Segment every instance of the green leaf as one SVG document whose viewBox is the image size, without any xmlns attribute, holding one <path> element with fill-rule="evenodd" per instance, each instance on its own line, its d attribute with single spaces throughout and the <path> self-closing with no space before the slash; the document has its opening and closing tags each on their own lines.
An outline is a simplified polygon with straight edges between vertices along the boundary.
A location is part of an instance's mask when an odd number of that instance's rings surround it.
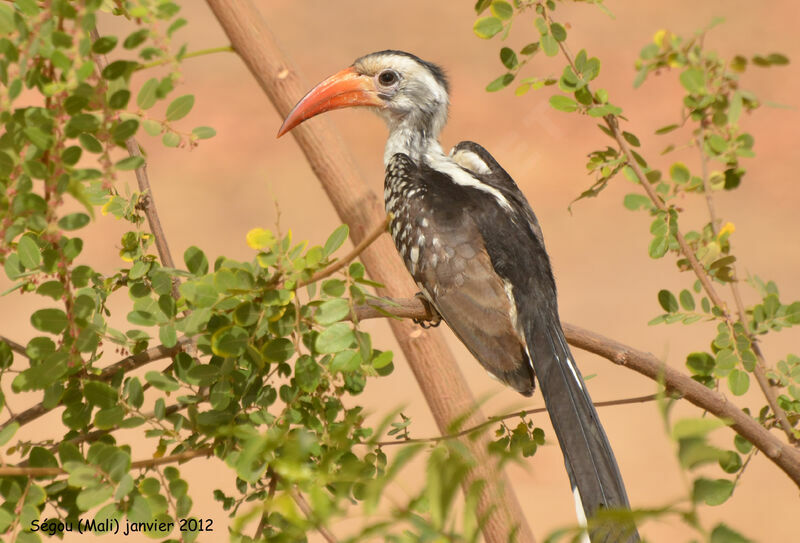
<svg viewBox="0 0 800 543">
<path fill-rule="evenodd" d="M 154 371 L 150 371 L 145 374 L 145 380 L 157 389 L 168 392 L 176 391 L 180 388 L 179 384 L 170 376 Z"/>
<path fill-rule="evenodd" d="M 651 202 L 648 196 L 634 193 L 630 193 L 625 195 L 623 202 L 624 207 L 630 210 L 637 210 L 641 208 L 650 209 L 652 208 Z"/>
<path fill-rule="evenodd" d="M 393 359 L 393 355 L 392 351 L 384 351 L 374 358 L 372 361 L 373 368 L 377 369 L 381 369 L 391 363 Z"/>
<path fill-rule="evenodd" d="M 349 323 L 339 322 L 322 331 L 316 339 L 316 348 L 319 353 L 335 353 L 343 350 L 351 346 L 355 340 L 355 335 Z"/>
<path fill-rule="evenodd" d="M 79 229 L 87 225 L 90 221 L 90 217 L 84 213 L 72 213 L 61 218 L 58 222 L 59 227 L 67 231 L 71 231 Z"/>
<path fill-rule="evenodd" d="M 102 72 L 102 77 L 107 80 L 114 80 L 126 74 L 131 67 L 136 65 L 136 63 L 123 60 L 119 60 L 113 62 L 104 68 Z"/>
<path fill-rule="evenodd" d="M 143 166 L 144 166 L 145 162 L 144 158 L 140 156 L 130 156 L 120 160 L 115 164 L 115 168 L 121 171 L 125 171 L 134 170 Z"/>
<path fill-rule="evenodd" d="M 31 317 L 31 322 L 35 329 L 54 334 L 59 334 L 68 326 L 68 320 L 66 314 L 63 310 L 55 308 L 48 308 L 39 310 L 33 313 Z"/>
<path fill-rule="evenodd" d="M 678 311 L 679 307 L 678 302 L 674 295 L 668 290 L 663 289 L 658 292 L 658 299 L 659 303 L 663 309 L 669 313 L 673 313 Z"/>
<path fill-rule="evenodd" d="M 15 30 L 14 15 L 14 11 L 12 7 L 5 3 L 0 3 L 0 35 L 3 36 L 9 34 Z"/>
<path fill-rule="evenodd" d="M 206 257 L 202 250 L 195 246 L 190 246 L 184 253 L 184 261 L 189 271 L 195 275 L 204 275 L 208 273 L 209 265 Z"/>
<path fill-rule="evenodd" d="M 603 104 L 605 105 L 591 107 L 588 111 L 588 115 L 591 117 L 603 117 L 607 115 L 618 115 L 622 113 L 621 108 L 610 104 Z"/>
<path fill-rule="evenodd" d="M 715 365 L 715 360 L 710 354 L 703 352 L 693 352 L 687 356 L 686 366 L 691 370 L 694 375 L 704 375 L 702 376 L 710 375 Z"/>
<path fill-rule="evenodd" d="M 748 373 L 737 368 L 733 368 L 728 376 L 728 384 L 731 391 L 735 396 L 740 396 L 746 393 L 749 388 L 750 379 Z"/>
<path fill-rule="evenodd" d="M 766 57 L 768 62 L 772 65 L 789 65 L 789 59 L 785 55 L 778 53 L 771 53 Z"/>
<path fill-rule="evenodd" d="M 551 106 L 555 109 L 561 111 L 567 112 L 571 112 L 576 111 L 579 107 L 578 103 L 574 100 L 566 96 L 560 95 L 552 95 L 549 100 Z"/>
<path fill-rule="evenodd" d="M 112 136 L 115 142 L 123 146 L 126 140 L 134 136 L 138 130 L 139 122 L 134 119 L 128 119 L 121 122 L 113 129 Z"/>
<path fill-rule="evenodd" d="M 168 107 L 166 113 L 166 121 L 176 121 L 184 117 L 189 114 L 194 104 L 195 99 L 193 95 L 189 94 L 178 97 L 172 101 Z"/>
<path fill-rule="evenodd" d="M 669 247 L 667 237 L 663 235 L 658 235 L 660 236 L 655 236 L 649 245 L 648 249 L 648 253 L 651 258 L 657 259 L 663 257 L 666 253 Z"/>
<path fill-rule="evenodd" d="M 565 29 L 561 24 L 557 23 L 552 23 L 550 26 L 550 31 L 553 37 L 556 41 L 561 42 L 565 40 L 567 36 L 567 33 Z"/>
<path fill-rule="evenodd" d="M 159 330 L 159 338 L 161 342 L 165 347 L 170 348 L 177 344 L 177 334 L 175 326 L 173 323 L 168 323 L 161 326 Z"/>
<path fill-rule="evenodd" d="M 116 45 L 118 41 L 117 37 L 112 35 L 99 37 L 92 45 L 92 51 L 97 54 L 106 54 L 113 50 Z"/>
<path fill-rule="evenodd" d="M 208 139 L 213 137 L 217 134 L 214 128 L 206 126 L 200 126 L 192 129 L 192 134 L 198 139 Z"/>
<path fill-rule="evenodd" d="M 85 398 L 90 405 L 95 405 L 104 408 L 112 407 L 116 405 L 118 401 L 118 394 L 116 389 L 105 383 L 93 380 L 84 381 L 83 389 Z"/>
<path fill-rule="evenodd" d="M 655 134 L 660 135 L 662 135 L 668 133 L 677 129 L 680 127 L 678 124 L 672 124 L 660 128 L 655 131 Z"/>
<path fill-rule="evenodd" d="M 180 135 L 174 132 L 166 132 L 162 138 L 162 143 L 167 147 L 176 147 L 180 144 L 181 140 Z"/>
<path fill-rule="evenodd" d="M 473 29 L 474 33 L 480 38 L 485 39 L 490 39 L 498 33 L 502 31 L 503 27 L 502 21 L 497 17 L 491 16 L 493 17 L 486 17 L 478 19 L 474 24 Z"/>
<path fill-rule="evenodd" d="M 2 446 L 9 442 L 21 425 L 18 422 L 14 421 L 0 430 L 0 446 Z"/>
<path fill-rule="evenodd" d="M 705 502 L 708 505 L 715 506 L 724 503 L 732 494 L 734 487 L 733 482 L 726 479 L 719 479 L 713 480 L 701 477 L 694 481 L 692 496 L 695 503 Z"/>
<path fill-rule="evenodd" d="M 100 153 L 103 151 L 103 147 L 101 143 L 92 134 L 83 133 L 78 136 L 79 141 L 83 147 L 88 151 L 92 153 Z"/>
<path fill-rule="evenodd" d="M 113 487 L 106 484 L 96 486 L 84 489 L 78 495 L 75 502 L 78 508 L 83 511 L 87 511 L 107 501 L 113 494 Z"/>
<path fill-rule="evenodd" d="M 689 171 L 685 164 L 678 162 L 672 164 L 670 168 L 670 175 L 673 180 L 678 183 L 684 183 L 688 182 L 691 176 Z"/>
<path fill-rule="evenodd" d="M 510 70 L 511 70 L 518 66 L 518 61 L 516 53 L 512 49 L 508 47 L 503 47 L 500 52 L 500 58 L 503 65 Z"/>
<path fill-rule="evenodd" d="M 94 425 L 99 429 L 106 429 L 106 430 L 118 427 L 122 422 L 126 414 L 125 409 L 121 406 L 113 406 L 115 407 L 106 408 L 98 410 L 94 418 Z"/>
<path fill-rule="evenodd" d="M 725 426 L 725 424 L 722 420 L 715 418 L 685 418 L 676 422 L 671 431 L 672 438 L 676 440 L 690 438 L 697 438 L 704 437 L 712 431 L 718 428 Z"/>
<path fill-rule="evenodd" d="M 504 88 L 510 84 L 515 78 L 514 74 L 507 73 L 500 76 L 488 84 L 486 88 L 486 92 L 495 92 L 500 90 Z"/>
<path fill-rule="evenodd" d="M 349 228 L 347 224 L 342 224 L 333 231 L 326 241 L 323 250 L 325 256 L 330 256 L 337 250 L 338 250 L 347 239 L 349 234 Z"/>
<path fill-rule="evenodd" d="M 293 356 L 295 352 L 295 347 L 291 340 L 284 338 L 274 338 L 262 350 L 262 355 L 269 360 L 273 362 L 284 362 Z"/>
<path fill-rule="evenodd" d="M 679 79 L 684 88 L 691 94 L 705 94 L 705 75 L 703 71 L 697 68 L 690 68 L 682 72 Z"/>
<path fill-rule="evenodd" d="M 36 268 L 41 264 L 42 258 L 38 245 L 31 235 L 26 235 L 21 237 L 17 247 L 17 251 L 19 255 L 19 262 L 27 269 L 32 270 Z"/>
<path fill-rule="evenodd" d="M 713 530 L 710 537 L 709 543 L 752 543 L 754 542 L 728 527 L 724 524 L 720 522 Z"/>
<path fill-rule="evenodd" d="M 326 326 L 342 320 L 350 313 L 350 306 L 348 300 L 340 298 L 329 300 L 320 305 L 315 315 L 315 320 L 322 325 Z"/>
<path fill-rule="evenodd" d="M 551 34 L 546 34 L 541 36 L 540 42 L 543 50 L 547 56 L 552 57 L 556 56 L 558 54 L 559 50 L 558 42 L 556 40 Z"/>
<path fill-rule="evenodd" d="M 151 78 L 143 84 L 138 93 L 137 98 L 137 105 L 142 109 L 146 110 L 154 106 L 158 98 L 158 94 L 159 80 L 156 78 Z"/>
<path fill-rule="evenodd" d="M 513 7 L 507 2 L 503 0 L 494 0 L 491 4 L 490 9 L 493 15 L 497 17 L 502 20 L 506 20 L 510 19 L 513 15 Z"/>
<path fill-rule="evenodd" d="M 687 311 L 693 311 L 695 308 L 695 302 L 691 293 L 687 290 L 683 288 L 679 295 L 680 302 L 682 307 Z"/>
<path fill-rule="evenodd" d="M 218 329 L 213 335 L 211 341 L 211 347 L 214 354 L 223 357 L 236 357 L 243 354 L 249 342 L 249 333 L 244 329 L 236 325 Z"/>
<path fill-rule="evenodd" d="M 115 92 L 109 97 L 108 102 L 109 106 L 113 109 L 124 109 L 127 105 L 129 101 L 130 97 L 130 92 L 126 89 L 122 89 Z"/>
<path fill-rule="evenodd" d="M 500 90 L 504 88 L 510 84 L 515 78 L 514 74 L 507 73 L 500 76 L 491 82 L 487 85 L 485 90 L 488 92 L 495 92 Z"/>
</svg>

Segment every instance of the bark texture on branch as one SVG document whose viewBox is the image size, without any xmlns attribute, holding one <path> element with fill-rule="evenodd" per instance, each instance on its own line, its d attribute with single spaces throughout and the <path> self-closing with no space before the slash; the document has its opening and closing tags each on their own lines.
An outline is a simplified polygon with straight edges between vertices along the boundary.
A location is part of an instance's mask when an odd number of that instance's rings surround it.
<svg viewBox="0 0 800 543">
<path fill-rule="evenodd" d="M 324 118 L 295 128 L 292 133 L 322 185 L 342 221 L 349 225 L 352 239 L 356 243 L 362 240 L 372 226 L 381 222 L 385 215 L 382 202 L 358 175 L 347 150 Z M 234 47 L 279 113 L 284 117 L 309 88 L 283 54 L 264 20 L 251 0 L 206 0 Z M 425 397 L 441 432 L 447 433 L 452 422 L 466 413 L 473 413 L 463 424 L 470 426 L 484 421 L 485 417 L 475 406 L 475 400 L 440 332 L 411 337 L 416 325 L 408 321 L 391 320 L 390 325 Z M 488 435 L 474 441 L 464 441 L 477 463 L 469 478 L 486 480 L 478 505 L 480 512 L 492 511 L 482 533 L 487 543 L 506 543 L 512 533 L 516 533 L 516 540 L 522 543 L 535 541 L 508 479 L 494 470 L 486 448 Z M 382 236 L 360 256 L 371 278 L 387 286 L 380 294 L 393 297 L 409 297 L 417 290 L 387 236 Z M 313 46 L 323 47 L 322 42 Z"/>
<path fill-rule="evenodd" d="M 722 394 L 699 383 L 686 374 L 668 366 L 652 354 L 634 348 L 602 335 L 572 324 L 561 322 L 567 341 L 574 347 L 591 352 L 614 363 L 628 368 L 659 382 L 663 382 L 669 391 L 676 392 L 688 401 L 720 418 L 731 422 L 731 428 L 759 449 L 800 487 L 800 451 L 780 439 L 731 402 Z M 356 307 L 356 315 L 359 320 L 383 317 L 388 313 L 404 319 L 421 319 L 431 318 L 426 307 L 416 298 L 391 300 L 391 302 L 375 303 Z"/>
</svg>

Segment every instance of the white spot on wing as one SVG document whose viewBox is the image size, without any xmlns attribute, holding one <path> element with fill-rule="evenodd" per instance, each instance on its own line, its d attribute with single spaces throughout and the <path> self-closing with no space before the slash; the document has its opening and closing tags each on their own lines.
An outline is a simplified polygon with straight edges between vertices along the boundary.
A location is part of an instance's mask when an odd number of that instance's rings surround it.
<svg viewBox="0 0 800 543">
<path fill-rule="evenodd" d="M 573 494 L 575 502 L 576 514 L 578 521 L 579 526 L 586 527 L 587 525 L 587 521 L 584 510 L 580 493 L 576 485 L 573 489 Z M 583 531 L 581 538 L 581 543 L 590 543 L 589 532 Z"/>
<path fill-rule="evenodd" d="M 494 197 L 499 204 L 510 212 L 514 210 L 503 194 L 497 189 L 483 183 L 468 172 L 463 169 L 455 162 L 451 158 L 447 157 L 441 152 L 441 147 L 437 145 L 431 145 L 425 155 L 425 160 L 431 168 L 447 175 L 455 183 L 462 186 L 468 186 L 482 191 Z"/>
<path fill-rule="evenodd" d="M 579 387 L 579 388 L 584 389 L 584 383 L 580 376 L 578 375 L 576 367 L 575 362 L 569 358 L 567 358 L 561 362 L 567 365 Z"/>
<path fill-rule="evenodd" d="M 453 148 L 450 153 L 450 157 L 459 165 L 464 168 L 473 172 L 483 174 L 490 174 L 491 171 L 487 164 L 475 153 L 465 149 L 457 150 Z"/>
</svg>

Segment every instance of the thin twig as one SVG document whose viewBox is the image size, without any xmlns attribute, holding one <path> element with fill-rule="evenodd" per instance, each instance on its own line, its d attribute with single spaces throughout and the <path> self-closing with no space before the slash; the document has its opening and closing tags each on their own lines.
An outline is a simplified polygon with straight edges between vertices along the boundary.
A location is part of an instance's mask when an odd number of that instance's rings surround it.
<svg viewBox="0 0 800 543">
<path fill-rule="evenodd" d="M 337 271 L 344 267 L 357 257 L 381 235 L 386 231 L 390 218 L 387 216 L 384 221 L 375 228 L 356 245 L 352 251 L 340 259 L 313 274 L 311 278 L 307 280 L 298 282 L 298 288 L 314 283 L 333 274 Z"/>
<path fill-rule="evenodd" d="M 306 517 L 313 523 L 315 528 L 328 543 L 337 543 L 337 538 L 325 526 L 313 519 L 314 512 L 300 492 L 295 489 L 290 487 L 287 490 L 293 499 Z"/>
<path fill-rule="evenodd" d="M 705 131 L 701 120 L 701 125 L 699 139 L 699 146 L 701 165 L 701 171 L 703 184 L 703 188 L 705 199 L 709 214 L 712 233 L 716 237 L 718 233 L 718 220 L 716 216 L 714 201 L 709 179 L 707 159 L 705 151 Z"/>
<path fill-rule="evenodd" d="M 777 396 L 766 375 L 767 363 L 758 343 L 758 339 L 749 332 L 747 325 L 745 310 L 738 284 L 738 275 L 736 263 L 730 264 L 731 272 L 731 280 L 729 285 L 734 298 L 738 321 L 742 324 L 746 334 L 751 341 L 752 349 L 756 357 L 756 364 L 753 371 L 757 383 L 782 429 L 791 443 L 798 444 L 798 440 L 785 412 L 778 403 Z M 712 192 L 708 177 L 708 161 L 704 146 L 705 138 L 705 129 L 701 122 L 699 141 L 699 146 L 703 186 L 712 232 L 716 238 L 718 233 L 717 220 Z"/>
<path fill-rule="evenodd" d="M 141 206 L 144 210 L 147 220 L 154 237 L 156 246 L 162 265 L 168 268 L 176 268 L 157 211 L 146 168 L 146 159 L 141 167 L 135 169 L 139 190 L 142 196 Z M 142 157 L 139 145 L 135 137 L 130 137 L 125 142 L 130 157 Z M 97 66 L 100 73 L 108 64 L 108 60 L 104 54 L 95 55 Z M 179 284 L 178 278 L 172 277 L 172 293 L 174 298 L 178 299 L 180 295 L 178 288 Z M 99 40 L 99 33 L 95 27 L 89 32 L 93 41 Z"/>
<path fill-rule="evenodd" d="M 0 334 L 0 342 L 4 342 L 9 345 L 10 349 L 18 354 L 27 358 L 29 358 L 26 351 L 26 348 L 22 345 L 13 340 L 10 339 Z"/>
<path fill-rule="evenodd" d="M 166 464 L 182 462 L 195 458 L 203 456 L 209 456 L 213 454 L 213 449 L 210 447 L 190 450 L 175 454 L 156 458 L 138 460 L 131 463 L 131 469 L 144 469 Z M 32 467 L 4 466 L 0 468 L 0 477 L 13 476 L 44 477 L 53 477 L 68 473 L 61 468 L 55 467 Z"/>
<path fill-rule="evenodd" d="M 191 58 L 222 52 L 235 52 L 234 48 L 230 45 L 224 46 L 203 49 L 186 53 L 179 58 L 178 60 L 182 61 Z M 136 71 L 147 69 L 167 64 L 173 61 L 170 59 L 162 59 L 138 65 Z"/>
<path fill-rule="evenodd" d="M 539 413 L 548 411 L 544 406 L 539 408 L 526 409 L 503 415 L 490 417 L 484 422 L 475 426 L 462 430 L 456 433 L 445 435 L 426 438 L 414 438 L 391 441 L 367 442 L 359 443 L 360 445 L 381 446 L 379 447 L 417 443 L 437 443 L 445 440 L 456 439 L 473 433 L 497 422 L 517 417 L 522 417 L 526 415 Z M 603 407 L 647 402 L 656 400 L 659 396 L 658 394 L 648 395 L 594 403 L 594 407 Z"/>
<path fill-rule="evenodd" d="M 103 369 L 99 375 L 87 377 L 103 381 L 110 381 L 117 372 L 128 372 L 152 362 L 173 356 L 182 350 L 184 346 L 193 340 L 187 337 L 181 337 L 173 348 L 160 345 L 127 357 Z M 4 428 L 15 421 L 21 425 L 29 423 L 50 411 L 50 409 L 45 409 L 41 402 L 4 422 L 0 428 Z"/>
<path fill-rule="evenodd" d="M 756 448 L 752 448 L 739 471 L 734 479 L 733 484 L 733 488 L 731 492 L 731 496 L 733 494 L 738 486 L 738 484 L 745 471 L 753 457 L 760 451 Z"/>
</svg>

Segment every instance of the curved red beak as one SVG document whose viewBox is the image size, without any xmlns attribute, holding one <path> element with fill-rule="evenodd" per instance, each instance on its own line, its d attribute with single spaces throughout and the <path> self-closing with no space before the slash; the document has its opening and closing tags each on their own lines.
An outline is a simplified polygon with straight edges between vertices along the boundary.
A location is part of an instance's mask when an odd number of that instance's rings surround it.
<svg viewBox="0 0 800 543">
<path fill-rule="evenodd" d="M 323 112 L 346 107 L 359 106 L 382 106 L 383 102 L 379 97 L 372 77 L 359 74 L 352 66 L 337 73 L 323 81 L 310 91 L 303 99 L 298 102 L 287 116 L 278 132 L 277 137 L 281 136 L 306 120 Z"/>
</svg>

